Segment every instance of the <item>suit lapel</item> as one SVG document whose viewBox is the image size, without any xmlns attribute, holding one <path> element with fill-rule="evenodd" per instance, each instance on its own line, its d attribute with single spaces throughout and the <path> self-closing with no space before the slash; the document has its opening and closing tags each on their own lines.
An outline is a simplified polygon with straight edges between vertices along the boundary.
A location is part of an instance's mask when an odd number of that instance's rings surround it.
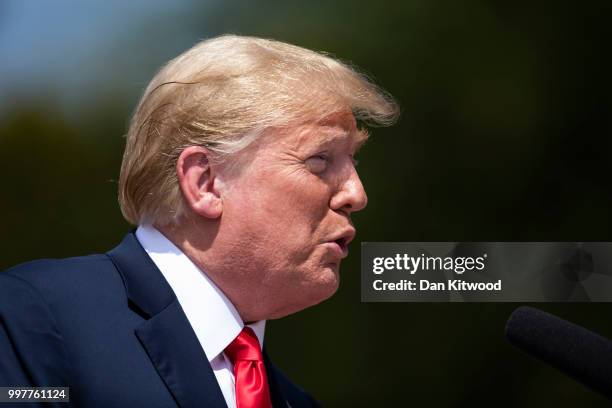
<svg viewBox="0 0 612 408">
<path fill-rule="evenodd" d="M 213 372 L 192 328 L 171 288 L 161 273 L 136 239 L 132 231 L 124 239 L 120 245 L 108 253 L 123 278 L 128 297 L 146 320 L 135 332 L 153 364 L 179 406 L 187 408 L 192 407 L 226 407 L 225 401 Z"/>
<path fill-rule="evenodd" d="M 225 407 L 226 404 L 216 379 L 205 354 L 201 347 L 178 302 L 175 300 L 165 309 L 144 323 L 141 327 L 136 330 L 136 334 L 140 340 L 160 375 L 178 403 L 182 407 Z"/>
<path fill-rule="evenodd" d="M 266 368 L 266 372 L 270 389 L 272 404 L 274 408 L 279 408 L 288 407 L 289 405 L 281 389 L 280 385 L 276 376 L 275 369 L 269 358 L 264 347 L 263 352 L 264 364 Z"/>
</svg>

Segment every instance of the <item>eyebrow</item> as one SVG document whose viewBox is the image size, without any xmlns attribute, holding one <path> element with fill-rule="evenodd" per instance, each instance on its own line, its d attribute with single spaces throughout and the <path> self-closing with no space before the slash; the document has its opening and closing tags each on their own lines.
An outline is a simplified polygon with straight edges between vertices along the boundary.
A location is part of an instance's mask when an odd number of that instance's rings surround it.
<svg viewBox="0 0 612 408">
<path fill-rule="evenodd" d="M 369 132 L 365 129 L 359 128 L 351 132 L 343 131 L 345 130 L 340 131 L 330 128 L 326 128 L 322 133 L 320 143 L 322 145 L 326 145 L 331 143 L 335 140 L 339 138 L 346 137 L 350 132 L 352 135 L 352 140 L 354 151 L 357 152 L 365 143 L 369 137 Z"/>
</svg>

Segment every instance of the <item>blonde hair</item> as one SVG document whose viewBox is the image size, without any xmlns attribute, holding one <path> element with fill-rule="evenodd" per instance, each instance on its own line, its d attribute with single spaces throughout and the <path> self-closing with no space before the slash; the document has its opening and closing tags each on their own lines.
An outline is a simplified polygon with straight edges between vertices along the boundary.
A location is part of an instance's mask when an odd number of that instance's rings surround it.
<svg viewBox="0 0 612 408">
<path fill-rule="evenodd" d="M 175 169 L 177 159 L 184 148 L 193 145 L 205 146 L 216 160 L 220 160 L 245 148 L 265 130 L 274 127 L 284 127 L 316 120 L 330 114 L 351 109 L 356 119 L 369 125 L 383 126 L 392 124 L 398 118 L 399 108 L 390 96 L 350 66 L 327 55 L 273 40 L 231 35 L 226 35 L 202 41 L 166 64 L 149 83 L 134 113 L 129 126 L 119 181 L 119 201 L 122 212 L 127 221 L 133 224 L 154 223 L 164 226 L 177 220 L 185 209 Z"/>
</svg>

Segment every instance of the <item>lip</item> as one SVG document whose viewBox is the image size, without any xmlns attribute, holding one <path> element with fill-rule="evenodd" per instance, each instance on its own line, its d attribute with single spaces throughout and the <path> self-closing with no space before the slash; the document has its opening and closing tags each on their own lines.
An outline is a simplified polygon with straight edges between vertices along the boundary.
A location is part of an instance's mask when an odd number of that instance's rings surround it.
<svg viewBox="0 0 612 408">
<path fill-rule="evenodd" d="M 342 259 L 347 257 L 349 252 L 348 247 L 349 243 L 354 239 L 356 232 L 355 228 L 349 227 L 332 237 L 329 241 L 325 242 L 326 247 L 327 246 Z"/>
<path fill-rule="evenodd" d="M 348 247 L 344 246 L 342 246 L 333 240 L 332 242 L 327 242 L 323 244 L 325 246 L 331 250 L 334 254 L 335 255 L 341 259 L 347 258 L 348 254 Z"/>
</svg>

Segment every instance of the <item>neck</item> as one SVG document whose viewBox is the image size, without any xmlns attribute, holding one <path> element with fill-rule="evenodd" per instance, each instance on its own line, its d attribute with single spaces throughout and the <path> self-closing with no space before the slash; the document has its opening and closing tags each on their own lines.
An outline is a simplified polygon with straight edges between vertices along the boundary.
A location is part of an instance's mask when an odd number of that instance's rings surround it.
<svg viewBox="0 0 612 408">
<path fill-rule="evenodd" d="M 238 248 L 235 243 L 225 243 L 226 239 L 221 232 L 220 221 L 200 220 L 196 221 L 184 221 L 177 224 L 163 226 L 155 225 L 158 230 L 187 256 L 198 268 L 204 272 L 227 297 L 235 307 L 243 321 L 251 323 L 268 318 L 263 300 L 266 299 L 261 282 L 262 275 L 257 271 L 245 270 Z"/>
</svg>

